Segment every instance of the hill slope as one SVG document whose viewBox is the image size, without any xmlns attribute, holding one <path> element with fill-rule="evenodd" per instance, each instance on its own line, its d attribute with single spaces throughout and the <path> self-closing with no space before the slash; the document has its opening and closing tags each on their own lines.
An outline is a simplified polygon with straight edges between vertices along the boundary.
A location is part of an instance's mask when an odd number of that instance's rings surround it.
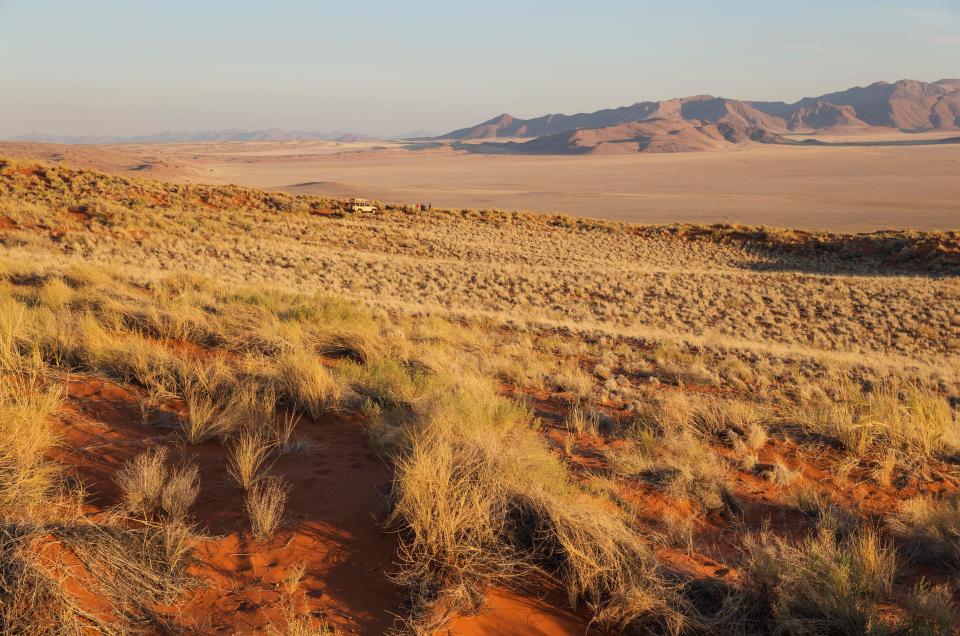
<svg viewBox="0 0 960 636">
<path fill-rule="evenodd" d="M 682 119 L 655 118 L 638 122 L 633 122 L 599 128 L 584 128 L 547 135 L 525 142 L 490 143 L 480 145 L 479 150 L 486 148 L 494 152 L 511 152 L 519 154 L 620 154 L 636 152 L 686 152 L 712 150 L 746 143 L 795 143 L 762 128 L 741 123 L 720 122 L 698 124 Z"/>
<path fill-rule="evenodd" d="M 637 226 L 492 211 L 388 209 L 358 216 L 338 212 L 343 202 L 236 187 L 173 184 L 0 159 L 0 555 L 0 634 L 146 633 L 315 634 L 346 633 L 584 635 L 591 624 L 607 633 L 786 633 L 803 623 L 811 633 L 833 633 L 842 619 L 850 633 L 957 633 L 957 516 L 953 498 L 960 492 L 960 312 L 957 233 L 822 234 L 726 226 Z"/>
<path fill-rule="evenodd" d="M 908 131 L 920 131 L 940 128 L 953 129 L 960 127 L 960 91 L 957 86 L 959 80 L 944 80 L 934 83 L 928 83 L 912 80 L 901 80 L 894 83 L 877 82 L 865 87 L 857 87 L 842 91 L 823 95 L 816 99 L 832 104 L 850 106 L 861 120 L 872 126 L 886 126 Z"/>
</svg>

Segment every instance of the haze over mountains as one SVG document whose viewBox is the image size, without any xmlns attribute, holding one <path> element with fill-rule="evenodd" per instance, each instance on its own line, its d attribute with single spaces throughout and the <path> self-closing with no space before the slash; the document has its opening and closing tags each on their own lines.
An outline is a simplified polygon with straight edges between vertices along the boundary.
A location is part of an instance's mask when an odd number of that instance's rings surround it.
<svg viewBox="0 0 960 636">
<path fill-rule="evenodd" d="M 334 141 L 343 142 L 366 141 L 376 138 L 357 133 L 341 131 L 329 133 L 306 131 L 285 131 L 275 128 L 259 130 L 249 130 L 233 129 L 198 131 L 165 131 L 153 134 L 124 137 L 120 136 L 104 135 L 77 136 L 48 134 L 37 132 L 31 132 L 10 138 L 9 141 L 19 141 L 66 144 L 111 144 L 134 143 L 177 143 L 210 142 L 263 141 Z"/>
<path fill-rule="evenodd" d="M 867 131 L 875 127 L 908 132 L 939 130 L 960 130 L 960 79 L 945 79 L 930 83 L 913 80 L 901 80 L 894 83 L 882 82 L 800 100 L 794 103 L 747 101 L 704 95 L 658 101 L 639 102 L 629 106 L 573 115 L 553 114 L 531 119 L 520 119 L 504 114 L 474 126 L 453 131 L 437 139 L 461 141 L 506 138 L 530 138 L 526 143 L 487 143 L 479 151 L 504 151 L 537 154 L 552 154 L 630 152 L 674 152 L 710 149 L 739 143 L 797 143 L 782 136 L 788 134 Z"/>
<path fill-rule="evenodd" d="M 476 153 L 569 154 L 702 151 L 753 143 L 798 144 L 797 135 L 834 134 L 855 135 L 872 132 L 909 133 L 933 131 L 960 131 L 960 79 L 945 79 L 930 83 L 914 80 L 882 82 L 802 99 L 794 103 L 739 100 L 706 95 L 636 103 L 632 105 L 572 115 L 552 114 L 524 120 L 505 113 L 482 123 L 435 137 L 429 131 L 419 130 L 390 138 L 449 141 L 454 148 Z M 9 140 L 66 144 L 154 144 L 158 143 L 323 141 L 346 142 L 372 141 L 379 138 L 352 132 L 287 131 L 272 128 L 256 130 L 229 129 L 175 132 L 169 131 L 137 136 L 71 136 L 31 132 Z"/>
</svg>

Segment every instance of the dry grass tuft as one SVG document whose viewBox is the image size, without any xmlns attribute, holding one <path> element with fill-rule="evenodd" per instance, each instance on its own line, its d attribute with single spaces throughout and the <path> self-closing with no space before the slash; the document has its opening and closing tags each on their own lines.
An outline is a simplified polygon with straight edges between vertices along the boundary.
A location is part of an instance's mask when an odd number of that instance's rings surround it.
<svg viewBox="0 0 960 636">
<path fill-rule="evenodd" d="M 270 636 L 334 636 L 337 632 L 329 624 L 325 619 L 308 616 L 300 616 L 290 611 L 285 617 L 283 624 L 278 624 L 274 623 L 269 626 L 266 633 Z"/>
<path fill-rule="evenodd" d="M 593 386 L 593 380 L 576 365 L 569 365 L 560 369 L 554 374 L 553 379 L 555 385 L 558 390 L 571 393 L 575 401 L 579 401 L 585 399 L 589 394 Z"/>
<path fill-rule="evenodd" d="M 199 468 L 195 465 L 181 465 L 171 469 L 169 476 L 161 494 L 160 501 L 161 506 L 170 519 L 178 521 L 184 519 L 193 505 L 199 493 L 200 486 L 199 477 Z"/>
<path fill-rule="evenodd" d="M 960 612 L 953 600 L 954 595 L 950 585 L 931 585 L 922 579 L 911 591 L 906 601 L 904 616 L 898 628 L 899 633 L 914 635 L 923 635 L 938 636 L 958 633 L 960 629 Z"/>
<path fill-rule="evenodd" d="M 160 500 L 168 474 L 168 469 L 166 464 L 168 452 L 167 447 L 163 446 L 140 454 L 125 464 L 117 473 L 116 480 L 122 494 L 124 505 L 128 511 L 145 516 L 152 514 L 160 505 Z"/>
<path fill-rule="evenodd" d="M 259 433 L 245 431 L 231 444 L 227 461 L 227 473 L 243 490 L 248 491 L 261 477 L 274 445 Z"/>
<path fill-rule="evenodd" d="M 820 491 L 812 485 L 808 484 L 799 486 L 793 493 L 793 502 L 797 509 L 806 516 L 813 528 L 818 531 L 827 532 L 837 537 L 845 537 L 855 533 L 858 528 L 859 520 L 855 512 L 848 510 L 842 506 L 830 495 Z"/>
<path fill-rule="evenodd" d="M 626 477 L 643 480 L 656 486 L 669 496 L 689 500 L 703 511 L 710 512 L 737 511 L 739 507 L 730 492 L 728 485 L 729 472 L 719 456 L 690 431 L 673 431 L 662 437 L 650 437 L 635 439 L 629 447 L 608 450 L 606 457 L 614 471 Z"/>
<path fill-rule="evenodd" d="M 282 395 L 298 408 L 302 409 L 314 420 L 319 419 L 323 413 L 337 407 L 342 396 L 342 386 L 333 375 L 316 357 L 304 352 L 298 352 L 283 355 L 277 359 L 277 371 Z"/>
<path fill-rule="evenodd" d="M 889 519 L 891 529 L 906 540 L 913 557 L 924 562 L 940 564 L 947 563 L 955 570 L 960 567 L 960 496 L 954 494 L 947 497 L 935 498 L 931 496 L 921 496 L 905 501 L 898 512 Z"/>
<path fill-rule="evenodd" d="M 156 512 L 163 511 L 172 520 L 178 521 L 184 518 L 199 494 L 199 471 L 196 465 L 180 465 L 172 468 L 168 466 L 168 447 L 159 447 L 140 454 L 125 464 L 117 473 L 116 480 L 123 496 L 123 504 L 127 511 L 147 518 Z"/>
<path fill-rule="evenodd" d="M 245 505 L 254 535 L 261 539 L 266 539 L 271 537 L 281 525 L 285 506 L 289 492 L 289 487 L 281 478 L 272 476 L 262 479 L 252 484 L 246 495 Z"/>
<path fill-rule="evenodd" d="M 794 470 L 790 468 L 782 460 L 777 460 L 768 470 L 763 471 L 763 476 L 772 483 L 780 487 L 785 487 L 793 485 L 796 480 L 802 477 L 802 473 L 798 470 Z"/>
<path fill-rule="evenodd" d="M 224 437 L 237 428 L 241 422 L 239 410 L 236 404 L 218 402 L 204 388 L 190 387 L 184 391 L 184 400 L 186 404 L 188 415 L 186 419 L 181 419 L 183 436 L 189 444 L 199 444 L 215 437 Z"/>
<path fill-rule="evenodd" d="M 419 424 L 410 429 L 406 452 L 398 461 L 392 522 L 407 529 L 410 539 L 403 545 L 401 570 L 395 577 L 414 592 L 414 624 L 425 631 L 440 625 L 450 613 L 471 608 L 480 598 L 479 591 L 492 582 L 504 583 L 536 566 L 555 572 L 567 588 L 571 604 L 583 599 L 603 624 L 622 627 L 656 623 L 670 631 L 678 631 L 684 620 L 670 586 L 658 575 L 654 556 L 615 508 L 569 484 L 562 464 L 528 427 L 529 414 L 518 405 L 494 396 L 488 384 L 475 378 L 466 378 L 431 397 L 422 409 Z"/>
<path fill-rule="evenodd" d="M 313 447 L 309 439 L 296 436 L 296 429 L 301 420 L 300 414 L 288 412 L 280 417 L 272 419 L 269 428 L 272 443 L 277 453 L 281 455 L 298 452 L 307 452 Z"/>
<path fill-rule="evenodd" d="M 790 423 L 798 427 L 802 432 L 834 442 L 847 452 L 858 458 L 886 454 L 888 449 L 896 453 L 899 458 L 910 465 L 924 467 L 931 459 L 955 456 L 960 450 L 960 432 L 946 399 L 931 391 L 911 386 L 902 388 L 886 383 L 867 392 L 848 381 L 838 383 L 836 398 L 806 402 L 791 409 L 787 417 Z"/>
<path fill-rule="evenodd" d="M 0 365 L 0 518 L 5 519 L 42 514 L 44 507 L 57 489 L 58 467 L 47 459 L 47 453 L 57 441 L 50 419 L 62 400 L 62 391 L 58 385 L 48 383 L 43 376 L 42 367 L 33 360 L 8 357 Z"/>
<path fill-rule="evenodd" d="M 290 568 L 284 576 L 282 583 L 282 587 L 287 596 L 292 597 L 298 590 L 306 574 L 307 566 L 307 562 L 301 561 Z"/>
<path fill-rule="evenodd" d="M 574 432 L 579 435 L 597 435 L 600 427 L 601 415 L 588 402 L 578 402 L 571 407 L 566 419 L 566 426 L 569 431 Z"/>
<path fill-rule="evenodd" d="M 748 536 L 744 544 L 744 558 L 742 567 L 748 611 L 755 614 L 757 620 L 766 622 L 770 631 L 795 634 L 822 634 L 827 633 L 857 635 L 883 632 L 878 612 L 878 605 L 889 598 L 897 568 L 895 554 L 891 546 L 872 530 L 863 530 L 839 542 L 831 533 L 822 531 L 798 544 L 794 544 L 765 532 Z"/>
</svg>

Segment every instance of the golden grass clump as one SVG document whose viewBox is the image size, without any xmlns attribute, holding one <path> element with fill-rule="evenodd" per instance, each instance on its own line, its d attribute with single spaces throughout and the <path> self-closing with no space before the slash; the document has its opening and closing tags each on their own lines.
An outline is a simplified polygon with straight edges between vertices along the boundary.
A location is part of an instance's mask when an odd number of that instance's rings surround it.
<svg viewBox="0 0 960 636">
<path fill-rule="evenodd" d="M 833 534 L 822 531 L 795 544 L 765 532 L 747 536 L 744 545 L 743 573 L 745 613 L 766 624 L 771 632 L 810 635 L 827 633 L 853 635 L 882 633 L 883 629 L 878 612 L 880 603 L 889 599 L 897 569 L 897 563 L 893 547 L 872 530 L 864 529 L 843 540 L 837 540 Z"/>
<path fill-rule="evenodd" d="M 690 424 L 705 439 L 726 442 L 735 437 L 746 440 L 751 450 L 758 450 L 767 442 L 762 420 L 762 414 L 756 405 L 736 399 L 707 399 L 694 404 Z"/>
<path fill-rule="evenodd" d="M 160 506 L 172 520 L 180 520 L 184 518 L 195 502 L 199 493 L 199 468 L 195 465 L 183 465 L 172 468 L 162 491 L 160 499 Z"/>
<path fill-rule="evenodd" d="M 569 411 L 566 420 L 566 426 L 568 430 L 580 434 L 597 435 L 599 431 L 601 420 L 601 414 L 594 408 L 589 403 L 581 401 L 574 404 Z"/>
<path fill-rule="evenodd" d="M 566 365 L 556 371 L 553 377 L 553 381 L 558 390 L 571 393 L 575 400 L 579 400 L 588 396 L 593 387 L 593 380 L 576 365 Z"/>
<path fill-rule="evenodd" d="M 199 387 L 188 387 L 183 394 L 187 410 L 187 418 L 181 418 L 181 426 L 183 435 L 186 441 L 191 444 L 199 444 L 215 437 L 224 437 L 238 427 L 241 423 L 239 410 L 236 404 L 228 402 L 221 402 L 212 397 L 206 389 Z"/>
<path fill-rule="evenodd" d="M 131 512 L 148 515 L 159 507 L 161 495 L 166 482 L 168 470 L 166 464 L 168 451 L 167 447 L 160 447 L 141 453 L 121 467 L 116 476 L 116 481 L 122 494 L 124 506 Z"/>
<path fill-rule="evenodd" d="M 171 520 L 180 520 L 184 518 L 199 494 L 199 474 L 198 467 L 194 465 L 180 465 L 172 467 L 168 466 L 168 447 L 162 446 L 141 453 L 125 464 L 117 473 L 116 480 L 122 494 L 124 507 L 130 512 L 146 517 L 162 510 Z"/>
<path fill-rule="evenodd" d="M 919 496 L 904 502 L 896 513 L 888 519 L 891 530 L 906 540 L 913 557 L 926 563 L 947 564 L 954 569 L 960 568 L 960 497 L 955 493 L 946 497 Z"/>
<path fill-rule="evenodd" d="M 438 626 L 453 612 L 469 609 L 485 586 L 494 582 L 505 583 L 533 567 L 547 567 L 563 582 L 572 604 L 584 600 L 604 624 L 617 627 L 653 622 L 675 632 L 684 621 L 670 585 L 659 576 L 652 553 L 631 529 L 617 510 L 569 483 L 564 467 L 529 427 L 529 413 L 513 402 L 495 397 L 485 380 L 467 377 L 430 395 L 406 442 L 407 450 L 398 460 L 391 522 L 408 530 L 410 538 L 402 547 L 402 567 L 396 578 L 414 591 L 414 624 L 423 630 Z"/>
<path fill-rule="evenodd" d="M 282 587 L 287 596 L 292 597 L 298 590 L 303 580 L 307 570 L 307 563 L 303 561 L 299 561 L 294 566 L 290 568 L 284 576 L 282 583 Z"/>
<path fill-rule="evenodd" d="M 269 539 L 281 525 L 284 511 L 289 492 L 289 486 L 280 477 L 270 476 L 254 482 L 247 492 L 245 506 L 254 536 L 261 539 Z"/>
<path fill-rule="evenodd" d="M 960 429 L 945 398 L 933 392 L 913 386 L 899 387 L 888 383 L 867 391 L 848 381 L 840 381 L 838 385 L 836 398 L 804 403 L 790 409 L 787 416 L 788 422 L 798 427 L 801 431 L 836 443 L 845 451 L 860 459 L 890 449 L 897 453 L 899 458 L 910 465 L 922 466 L 932 459 L 952 456 L 960 452 Z"/>
<path fill-rule="evenodd" d="M 635 430 L 634 437 L 628 445 L 607 450 L 605 456 L 615 472 L 626 477 L 640 479 L 654 485 L 668 496 L 688 500 L 704 512 L 737 511 L 739 507 L 728 487 L 728 469 L 717 454 L 690 430 L 671 430 L 663 436 Z"/>
<path fill-rule="evenodd" d="M 34 358 L 22 359 L 7 355 L 0 363 L 0 454 L 0 518 L 6 519 L 43 514 L 58 486 L 59 469 L 46 455 L 58 440 L 50 419 L 64 398 L 60 387 L 44 379 L 42 366 Z"/>
<path fill-rule="evenodd" d="M 249 491 L 262 476 L 266 464 L 275 445 L 258 432 L 243 431 L 230 446 L 227 462 L 227 473 L 244 491 Z"/>
<path fill-rule="evenodd" d="M 293 411 L 285 413 L 281 416 L 272 418 L 268 427 L 270 441 L 274 447 L 276 453 L 281 455 L 298 452 L 308 452 L 313 446 L 310 440 L 296 435 L 297 427 L 301 420 L 301 416 Z"/>
<path fill-rule="evenodd" d="M 305 352 L 282 354 L 277 360 L 277 372 L 281 392 L 294 406 L 303 410 L 314 420 L 319 419 L 323 413 L 337 407 L 343 395 L 341 383 L 320 361 L 317 357 Z"/>
<path fill-rule="evenodd" d="M 351 388 L 360 396 L 389 411 L 410 409 L 417 405 L 430 388 L 434 380 L 434 376 L 423 369 L 393 358 L 374 359 L 364 365 L 348 365 L 344 367 L 344 377 L 350 381 Z"/>
<path fill-rule="evenodd" d="M 327 621 L 321 618 L 316 618 L 312 616 L 300 616 L 293 612 L 288 612 L 284 618 L 282 623 L 272 623 L 268 627 L 266 633 L 270 636 L 334 636 L 336 632 Z"/>
<path fill-rule="evenodd" d="M 41 305 L 55 310 L 60 309 L 69 304 L 74 295 L 74 290 L 60 278 L 49 278 L 40 289 L 38 293 L 38 299 Z"/>
</svg>

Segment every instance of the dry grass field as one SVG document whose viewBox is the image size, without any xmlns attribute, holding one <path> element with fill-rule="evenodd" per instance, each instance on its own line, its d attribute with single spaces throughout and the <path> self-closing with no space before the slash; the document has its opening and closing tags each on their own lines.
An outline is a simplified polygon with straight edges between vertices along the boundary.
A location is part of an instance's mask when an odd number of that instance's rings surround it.
<svg viewBox="0 0 960 636">
<path fill-rule="evenodd" d="M 436 207 L 496 208 L 572 214 L 633 223 L 735 223 L 850 232 L 895 228 L 926 230 L 954 229 L 960 214 L 960 145 L 877 147 L 800 147 L 755 145 L 710 152 L 600 156 L 523 156 L 470 154 L 445 147 L 412 151 L 406 143 L 259 142 L 86 146 L 61 146 L 0 142 L 1 155 L 64 161 L 68 164 L 120 174 L 189 182 L 233 184 L 338 198 L 358 196 L 396 203 L 432 202 Z M 882 141 L 950 136 L 949 132 L 904 135 L 896 131 L 867 138 L 862 133 L 852 140 Z M 818 136 L 829 142 L 850 141 L 844 136 Z"/>
<path fill-rule="evenodd" d="M 458 209 L 417 212 L 397 204 L 371 214 L 348 214 L 341 200 L 230 186 L 188 185 L 136 179 L 21 160 L 0 162 L 0 634 L 238 633 L 843 634 L 951 634 L 960 627 L 960 232 L 895 231 L 856 235 L 736 226 L 640 226 L 575 217 Z"/>
</svg>

